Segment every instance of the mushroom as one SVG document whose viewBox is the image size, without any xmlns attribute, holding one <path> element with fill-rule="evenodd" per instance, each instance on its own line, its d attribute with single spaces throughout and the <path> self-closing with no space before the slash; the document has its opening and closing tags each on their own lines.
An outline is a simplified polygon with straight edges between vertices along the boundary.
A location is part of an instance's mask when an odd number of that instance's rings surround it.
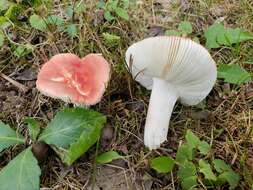
<svg viewBox="0 0 253 190">
<path fill-rule="evenodd" d="M 210 92 L 215 83 L 217 76 L 216 64 L 206 49 L 199 44 L 189 39 L 178 37 L 159 36 L 145 39 L 130 46 L 127 51 L 125 59 L 132 74 L 136 81 L 149 90 L 152 90 L 149 104 L 144 133 L 144 144 L 150 149 L 154 149 L 159 148 L 161 144 L 167 139 L 167 135 L 170 118 L 175 104 L 177 100 L 186 105 L 195 105 L 202 101 Z"/>
<path fill-rule="evenodd" d="M 73 103 L 76 105 L 80 105 L 89 106 L 98 103 L 101 99 L 106 87 L 108 81 L 110 77 L 110 69 L 109 65 L 105 59 L 101 55 L 95 54 L 89 54 L 81 59 L 77 56 L 73 54 L 67 53 L 65 54 L 59 54 L 52 57 L 49 61 L 44 64 L 39 73 L 37 77 L 36 86 L 39 91 L 43 94 L 50 97 L 57 98 L 69 103 Z"/>
</svg>

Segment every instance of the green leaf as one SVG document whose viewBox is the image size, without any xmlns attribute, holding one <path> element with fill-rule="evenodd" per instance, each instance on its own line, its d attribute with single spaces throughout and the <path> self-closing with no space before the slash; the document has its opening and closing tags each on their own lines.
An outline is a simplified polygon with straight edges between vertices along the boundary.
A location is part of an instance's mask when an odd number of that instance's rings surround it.
<svg viewBox="0 0 253 190">
<path fill-rule="evenodd" d="M 237 84 L 239 85 L 250 81 L 251 80 L 251 76 L 250 73 L 249 73 L 238 65 L 236 64 L 228 65 L 224 64 L 220 64 L 218 68 L 218 78 L 220 78 L 224 79 L 224 82 L 232 83 L 233 84 Z"/>
<path fill-rule="evenodd" d="M 193 30 L 192 27 L 191 23 L 187 21 L 184 21 L 180 23 L 178 28 L 181 32 L 182 30 L 182 33 L 188 35 L 186 34 L 191 34 Z"/>
<path fill-rule="evenodd" d="M 75 13 L 80 14 L 84 13 L 86 11 L 86 7 L 84 1 L 79 1 L 81 2 L 76 3 L 74 10 Z"/>
<path fill-rule="evenodd" d="M 67 32 L 71 38 L 73 38 L 77 36 L 77 28 L 75 24 L 69 24 L 66 29 Z"/>
<path fill-rule="evenodd" d="M 174 166 L 175 162 L 171 157 L 165 156 L 161 156 L 156 158 L 155 158 L 151 160 L 151 168 L 155 169 L 157 172 L 162 173 L 167 173 L 171 171 L 172 171 L 172 170 Z"/>
<path fill-rule="evenodd" d="M 236 188 L 239 182 L 240 178 L 240 176 L 232 170 L 231 166 L 225 163 L 223 160 L 219 159 L 214 159 L 216 160 L 213 160 L 214 167 L 217 172 L 222 173 L 218 176 L 218 180 L 222 182 L 227 181 L 229 183 L 230 187 L 231 190 Z"/>
<path fill-rule="evenodd" d="M 197 175 L 196 177 L 197 171 L 195 165 L 194 166 L 193 162 L 186 161 L 184 164 L 185 165 L 180 165 L 179 169 L 177 173 L 177 175 L 181 181 L 181 185 L 183 189 L 187 190 L 192 189 L 197 185 Z"/>
<path fill-rule="evenodd" d="M 235 189 L 238 185 L 240 180 L 240 176 L 236 173 L 233 171 L 227 171 L 229 172 L 225 172 L 219 176 L 219 177 L 224 179 L 228 182 L 230 187 L 228 188 L 231 190 Z"/>
<path fill-rule="evenodd" d="M 68 165 L 70 165 L 78 158 L 84 153 L 99 139 L 100 133 L 104 123 L 106 122 L 106 117 L 99 113 L 94 111 L 81 108 L 75 108 L 70 109 L 66 109 L 60 112 L 58 112 L 54 119 L 49 123 L 48 127 L 44 130 L 39 139 L 39 140 L 44 141 L 52 147 L 60 156 L 63 161 Z"/>
<path fill-rule="evenodd" d="M 220 45 L 217 41 L 218 36 L 223 35 L 224 33 L 224 26 L 222 24 L 216 23 L 211 26 L 205 31 L 204 35 L 206 39 L 206 46 L 208 49 L 215 48 L 219 48 L 220 46 Z"/>
<path fill-rule="evenodd" d="M 112 46 L 118 45 L 119 44 L 121 39 L 120 36 L 115 35 L 105 32 L 107 33 L 104 33 L 102 34 L 105 41 L 107 45 Z"/>
<path fill-rule="evenodd" d="M 10 26 L 11 25 L 7 18 L 3 16 L 0 16 L 0 29 L 4 29 Z"/>
<path fill-rule="evenodd" d="M 60 26 L 64 24 L 64 20 L 59 16 L 55 15 L 52 15 L 48 16 L 46 20 L 47 24 L 50 24 Z"/>
<path fill-rule="evenodd" d="M 181 33 L 175 30 L 166 30 L 165 33 L 166 36 L 181 36 Z"/>
<path fill-rule="evenodd" d="M 211 148 L 209 144 L 208 143 L 204 141 L 200 141 L 198 147 L 198 149 L 202 155 L 207 155 Z"/>
<path fill-rule="evenodd" d="M 176 161 L 180 163 L 180 164 L 184 164 L 186 161 L 191 160 L 192 160 L 194 156 L 193 155 L 193 151 L 192 147 L 186 144 L 182 144 L 184 145 L 181 145 L 178 149 L 176 156 Z"/>
<path fill-rule="evenodd" d="M 108 0 L 106 5 L 106 9 L 108 9 L 110 11 L 115 11 L 113 10 L 117 9 L 119 0 Z"/>
<path fill-rule="evenodd" d="M 212 170 L 210 164 L 205 161 L 202 159 L 200 159 L 199 162 L 199 166 L 200 172 L 204 174 L 206 180 L 207 179 L 216 181 L 216 179 L 217 179 Z"/>
<path fill-rule="evenodd" d="M 31 14 L 29 21 L 32 27 L 38 30 L 45 31 L 47 27 L 46 22 L 39 16 L 35 14 L 33 14 L 32 16 Z"/>
<path fill-rule="evenodd" d="M 10 6 L 4 15 L 6 17 L 10 19 L 11 20 L 16 20 L 16 19 L 22 10 L 22 6 L 19 4 L 14 4 L 10 5 Z"/>
<path fill-rule="evenodd" d="M 4 33 L 0 30 L 0 46 L 1 48 L 4 44 L 5 37 Z"/>
<path fill-rule="evenodd" d="M 105 5 L 105 1 L 103 0 L 99 0 L 99 2 L 97 4 L 97 8 L 104 9 L 106 4 Z"/>
<path fill-rule="evenodd" d="M 197 148 L 200 142 L 199 138 L 192 132 L 189 130 L 188 129 L 185 137 L 188 144 L 190 146 L 193 148 Z"/>
<path fill-rule="evenodd" d="M 223 172 L 230 171 L 233 169 L 229 166 L 231 165 L 226 164 L 223 160 L 219 159 L 215 159 L 214 161 L 213 159 L 214 168 L 215 168 L 217 172 L 222 173 Z"/>
<path fill-rule="evenodd" d="M 110 22 L 111 21 L 115 19 L 114 16 L 113 17 L 110 11 L 105 11 L 104 14 L 104 18 L 108 21 Z"/>
<path fill-rule="evenodd" d="M 7 0 L 1 0 L 0 3 L 0 11 L 4 11 L 8 9 L 10 5 L 9 1 Z"/>
<path fill-rule="evenodd" d="M 129 16 L 127 11 L 125 9 L 118 7 L 115 9 L 115 13 L 118 14 L 116 15 L 126 20 L 127 22 L 129 20 Z"/>
<path fill-rule="evenodd" d="M 219 35 L 217 38 L 218 43 L 220 44 L 229 46 L 230 45 L 253 39 L 253 37 L 250 33 L 246 32 L 239 28 L 233 29 L 229 28 L 224 31 L 223 35 Z"/>
<path fill-rule="evenodd" d="M 124 10 L 125 9 L 129 8 L 130 3 L 129 0 L 122 0 L 123 6 Z"/>
<path fill-rule="evenodd" d="M 40 132 L 40 127 L 38 122 L 34 119 L 30 117 L 28 117 L 25 119 L 25 123 L 29 124 L 28 125 L 29 134 L 32 140 L 35 141 L 36 141 L 37 138 Z"/>
<path fill-rule="evenodd" d="M 101 164 L 104 164 L 112 162 L 114 160 L 122 158 L 122 156 L 120 156 L 117 152 L 113 151 L 110 151 L 106 152 L 97 156 L 96 161 L 97 162 Z"/>
<path fill-rule="evenodd" d="M 67 16 L 71 18 L 71 16 L 72 18 L 74 13 L 73 6 L 69 6 L 66 8 L 66 12 Z"/>
<path fill-rule="evenodd" d="M 41 188 L 39 187 L 40 181 L 40 176 L 41 172 L 38 163 L 31 150 L 31 148 L 28 148 L 22 152 L 17 156 L 5 167 L 1 170 L 0 175 L 0 179 L 1 189 L 6 190 L 38 190 Z"/>
<path fill-rule="evenodd" d="M 198 184 L 197 180 L 197 176 L 192 176 L 190 177 L 189 177 L 182 179 L 181 185 L 184 190 L 193 190 L 195 186 L 199 185 Z"/>
<path fill-rule="evenodd" d="M 23 57 L 27 55 L 32 52 L 32 50 L 31 46 L 27 45 L 26 46 L 22 45 L 21 45 L 17 46 L 17 47 L 14 51 L 14 55 L 18 57 L 19 58 Z"/>
<path fill-rule="evenodd" d="M 253 39 L 253 37 L 250 33 L 246 32 L 239 28 L 231 29 L 233 28 L 223 28 L 225 27 L 221 24 L 218 24 L 216 23 L 211 26 L 205 31 L 206 44 L 207 48 L 211 49 L 212 48 L 218 48 L 222 45 L 230 46 L 230 45 Z"/>
<path fill-rule="evenodd" d="M 194 176 L 197 174 L 196 168 L 194 164 L 193 163 L 193 162 L 188 161 L 186 162 L 185 163 L 185 164 L 180 166 L 178 172 L 177 171 L 177 176 L 181 179 L 183 179 Z"/>
<path fill-rule="evenodd" d="M 0 152 L 4 149 L 16 144 L 21 144 L 25 143 L 25 141 L 24 137 L 16 132 L 12 129 L 11 129 L 9 125 L 7 125 L 0 121 Z"/>
</svg>

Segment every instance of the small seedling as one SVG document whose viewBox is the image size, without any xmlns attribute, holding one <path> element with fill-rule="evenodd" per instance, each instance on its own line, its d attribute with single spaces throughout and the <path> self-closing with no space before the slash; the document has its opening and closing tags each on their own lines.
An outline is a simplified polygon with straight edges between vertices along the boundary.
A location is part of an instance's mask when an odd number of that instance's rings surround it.
<svg viewBox="0 0 253 190">
<path fill-rule="evenodd" d="M 100 0 L 97 5 L 97 7 L 104 10 L 104 17 L 108 22 L 115 20 L 115 16 L 117 16 L 123 19 L 128 21 L 129 20 L 129 16 L 127 10 L 129 7 L 129 0 L 108 0 L 106 3 L 104 0 Z"/>
<path fill-rule="evenodd" d="M 42 151 L 45 156 L 45 152 L 42 148 L 46 146 L 45 143 L 51 147 L 59 156 L 63 162 L 69 166 L 92 146 L 99 138 L 102 127 L 106 121 L 106 117 L 99 113 L 94 111 L 81 108 L 74 108 L 70 109 L 68 108 L 57 113 L 57 114 L 44 130 L 41 129 L 37 121 L 31 118 L 24 119 L 28 126 L 30 140 L 34 143 L 18 155 L 6 166 L 0 171 L 0 180 L 1 188 L 5 190 L 39 190 L 39 178 L 41 171 L 38 165 L 37 157 L 40 161 L 41 153 Z M 7 125 L 1 122 L 0 123 L 0 151 L 13 145 L 20 144 L 25 144 L 27 141 L 22 135 L 16 132 Z"/>
<path fill-rule="evenodd" d="M 207 156 L 209 153 L 211 148 L 209 144 L 205 141 L 201 140 L 194 134 L 189 130 L 188 130 L 185 137 L 187 141 L 179 147 L 177 152 L 175 161 L 171 157 L 163 156 L 157 157 L 151 160 L 151 168 L 155 169 L 158 173 L 167 173 L 173 170 L 174 166 L 174 162 L 178 167 L 177 176 L 180 181 L 182 189 L 188 190 L 190 189 L 194 189 L 204 184 L 207 188 L 219 187 L 223 185 L 229 184 L 229 189 L 232 190 L 238 186 L 240 178 L 238 174 L 233 171 L 231 167 L 222 160 L 218 159 L 215 159 L 212 161 L 207 160 Z"/>
</svg>

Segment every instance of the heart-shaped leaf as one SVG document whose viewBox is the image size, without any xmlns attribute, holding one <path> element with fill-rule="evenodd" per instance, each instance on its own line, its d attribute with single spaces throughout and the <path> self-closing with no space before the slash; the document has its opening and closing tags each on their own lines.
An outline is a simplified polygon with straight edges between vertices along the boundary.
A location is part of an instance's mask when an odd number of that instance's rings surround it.
<svg viewBox="0 0 253 190">
<path fill-rule="evenodd" d="M 44 141 L 52 147 L 60 156 L 63 162 L 70 165 L 85 152 L 99 139 L 100 133 L 104 123 L 106 122 L 106 117 L 99 113 L 95 111 L 89 110 L 82 108 L 73 108 L 71 109 L 66 109 L 60 112 L 58 112 L 54 119 L 49 123 L 48 127 L 44 130 L 39 139 L 40 141 Z"/>
</svg>

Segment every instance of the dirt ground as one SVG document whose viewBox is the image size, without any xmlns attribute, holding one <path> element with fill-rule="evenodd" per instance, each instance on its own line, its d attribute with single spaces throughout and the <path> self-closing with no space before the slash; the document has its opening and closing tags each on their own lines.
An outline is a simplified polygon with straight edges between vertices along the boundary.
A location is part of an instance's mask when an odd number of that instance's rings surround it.
<svg viewBox="0 0 253 190">
<path fill-rule="evenodd" d="M 41 190 L 52 189 L 56 190 L 71 189 L 75 190 L 88 189 L 118 190 L 131 189 L 180 189 L 176 173 L 158 174 L 149 167 L 149 159 L 159 155 L 168 155 L 175 157 L 179 144 L 183 142 L 186 130 L 190 129 L 201 138 L 213 144 L 207 159 L 220 158 L 229 163 L 236 172 L 240 174 L 241 178 L 238 189 L 249 190 L 252 184 L 253 158 L 253 82 L 238 86 L 225 83 L 221 80 L 217 80 L 215 87 L 203 103 L 199 106 L 187 107 L 177 103 L 172 114 L 167 140 L 160 149 L 150 152 L 145 149 L 143 142 L 143 131 L 150 93 L 133 80 L 124 65 L 124 57 L 127 47 L 138 40 L 151 36 L 163 35 L 165 30 L 177 28 L 180 22 L 186 20 L 191 22 L 193 26 L 193 32 L 192 37 L 198 36 L 201 44 L 205 44 L 203 32 L 217 20 L 222 21 L 226 27 L 240 27 L 253 34 L 253 2 L 249 0 L 141 0 L 129 9 L 130 21 L 118 19 L 111 23 L 105 21 L 96 5 L 95 1 L 85 0 L 87 8 L 82 18 L 75 18 L 74 22 L 81 23 L 79 37 L 71 39 L 65 34 L 56 31 L 52 33 L 43 32 L 33 29 L 23 31 L 19 29 L 12 30 L 12 40 L 18 43 L 29 42 L 34 45 L 38 44 L 30 54 L 20 58 L 15 57 L 9 45 L 3 46 L 0 52 L 0 71 L 10 78 L 25 86 L 29 90 L 25 92 L 2 77 L 0 77 L 0 120 L 9 124 L 27 137 L 28 131 L 23 121 L 25 116 L 35 117 L 44 126 L 51 120 L 57 111 L 66 106 L 63 102 L 41 95 L 35 88 L 36 76 L 42 64 L 55 54 L 61 52 L 73 52 L 81 57 L 91 52 L 102 53 L 112 66 L 111 80 L 101 102 L 91 108 L 106 115 L 108 120 L 101 137 L 98 154 L 112 149 L 126 156 L 124 160 L 118 160 L 106 165 L 99 165 L 94 168 L 95 150 L 95 145 L 70 167 L 65 167 L 55 153 L 50 150 L 48 157 L 40 164 L 42 172 L 41 181 Z M 234 62 L 241 64 L 246 60 L 253 60 L 253 41 L 248 41 L 240 45 L 240 51 L 235 53 L 225 48 L 215 49 L 210 52 L 217 64 L 222 63 L 228 64 Z M 23 150 L 25 145 L 20 145 L 8 149 L 0 153 L 0 168 L 4 167 L 16 155 Z M 121 37 L 121 43 L 116 47 L 108 47 L 103 40 L 102 32 L 114 33 Z M 66 2 L 55 1 L 55 14 L 60 14 Z M 252 73 L 253 65 L 249 64 L 243 67 Z"/>
</svg>

